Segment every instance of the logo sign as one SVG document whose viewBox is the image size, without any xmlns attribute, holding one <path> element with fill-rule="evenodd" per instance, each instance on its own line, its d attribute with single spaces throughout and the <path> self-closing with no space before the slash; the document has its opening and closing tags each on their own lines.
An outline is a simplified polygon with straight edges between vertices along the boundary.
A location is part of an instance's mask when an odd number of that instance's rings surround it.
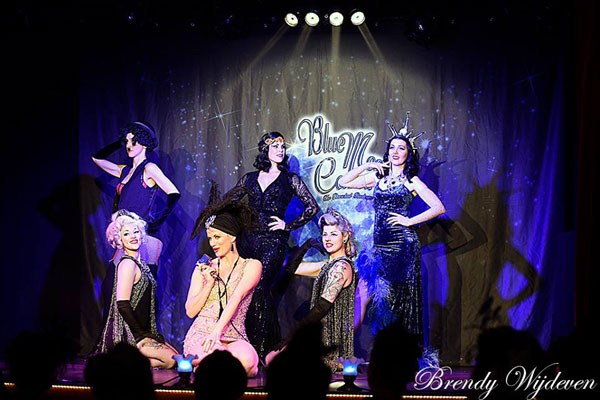
<svg viewBox="0 0 600 400">
<path fill-rule="evenodd" d="M 346 198 L 364 199 L 371 197 L 360 193 L 341 193 L 349 190 L 339 186 L 339 179 L 349 171 L 367 162 L 378 161 L 377 157 L 370 152 L 376 140 L 376 134 L 371 129 L 353 130 L 348 130 L 341 132 L 335 132 L 332 124 L 322 115 L 318 114 L 313 116 L 306 117 L 299 121 L 296 131 L 296 140 L 289 152 L 298 158 L 301 171 L 311 171 L 310 180 L 307 174 L 300 172 L 306 183 L 310 186 L 313 193 L 322 196 L 322 201 L 329 201 Z"/>
</svg>

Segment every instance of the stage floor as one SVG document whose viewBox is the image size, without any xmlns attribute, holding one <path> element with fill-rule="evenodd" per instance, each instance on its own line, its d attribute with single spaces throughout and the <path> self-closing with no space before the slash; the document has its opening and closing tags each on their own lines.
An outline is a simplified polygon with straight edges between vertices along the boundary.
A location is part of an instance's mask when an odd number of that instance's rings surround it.
<svg viewBox="0 0 600 400">
<path fill-rule="evenodd" d="M 65 365 L 60 371 L 58 379 L 52 390 L 52 398 L 93 398 L 84 378 L 85 360 Z M 183 390 L 176 386 L 179 380 L 176 370 L 152 369 L 153 379 L 157 389 L 157 397 L 161 399 L 194 398 L 192 390 Z M 352 394 L 342 394 L 336 390 L 343 385 L 343 378 L 341 374 L 334 374 L 330 387 L 328 397 L 345 398 L 372 398 L 368 385 L 366 371 L 362 371 L 357 377 L 355 384 L 364 391 Z M 415 390 L 410 383 L 403 398 L 410 399 L 466 399 L 466 392 L 460 391 L 450 391 Z M 266 398 L 265 386 L 266 382 L 265 372 L 261 369 L 257 377 L 249 379 L 247 391 L 243 399 Z M 469 379 L 472 369 L 463 367 L 453 368 L 452 373 L 444 375 L 444 379 Z M 0 362 L 1 369 L 10 389 L 11 387 L 6 363 Z"/>
</svg>

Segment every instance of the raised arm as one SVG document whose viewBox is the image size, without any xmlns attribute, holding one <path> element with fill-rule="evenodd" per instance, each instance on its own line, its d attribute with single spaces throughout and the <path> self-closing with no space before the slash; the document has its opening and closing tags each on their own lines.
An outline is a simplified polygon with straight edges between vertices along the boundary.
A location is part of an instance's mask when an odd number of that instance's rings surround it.
<svg viewBox="0 0 600 400">
<path fill-rule="evenodd" d="M 356 189 L 373 187 L 377 181 L 376 172 L 378 172 L 383 176 L 385 164 L 374 162 L 369 162 L 352 169 L 340 178 L 338 183 L 345 188 L 358 188 Z M 376 170 L 371 172 L 366 172 L 369 170 Z"/>
<path fill-rule="evenodd" d="M 200 312 L 206 301 L 215 283 L 215 277 L 211 274 L 214 270 L 216 273 L 216 262 L 214 259 L 210 265 L 202 264 L 197 264 L 193 271 L 186 301 L 185 306 L 186 313 L 188 317 L 193 318 Z"/>
<path fill-rule="evenodd" d="M 286 224 L 284 230 L 289 232 L 301 227 L 310 221 L 319 211 L 319 206 L 307 187 L 300 177 L 296 174 L 291 174 L 290 182 L 295 194 L 298 197 L 305 207 L 301 215 L 299 216 L 289 224 Z"/>
<path fill-rule="evenodd" d="M 121 139 L 120 139 L 104 147 L 93 154 L 92 157 L 93 162 L 106 172 L 115 177 L 120 177 L 124 165 L 118 165 L 106 159 L 110 155 L 122 147 L 122 143 Z"/>
</svg>

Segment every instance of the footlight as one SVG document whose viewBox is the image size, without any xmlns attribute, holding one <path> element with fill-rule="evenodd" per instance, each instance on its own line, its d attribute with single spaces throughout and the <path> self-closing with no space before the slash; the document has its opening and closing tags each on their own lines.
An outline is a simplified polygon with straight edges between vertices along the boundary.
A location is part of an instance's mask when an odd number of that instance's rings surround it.
<svg viewBox="0 0 600 400">
<path fill-rule="evenodd" d="M 199 357 L 196 355 L 186 355 L 179 354 L 171 356 L 177 363 L 177 371 L 180 379 L 176 386 L 179 387 L 187 387 L 190 385 L 190 381 L 191 375 L 193 371 L 193 366 L 192 361 Z"/>
<path fill-rule="evenodd" d="M 338 361 L 342 364 L 343 368 L 342 372 L 344 383 L 337 391 L 347 393 L 353 393 L 360 392 L 363 390 L 354 384 L 358 374 L 358 365 L 365 361 L 362 359 L 358 359 L 355 357 L 350 358 L 340 358 Z"/>
</svg>

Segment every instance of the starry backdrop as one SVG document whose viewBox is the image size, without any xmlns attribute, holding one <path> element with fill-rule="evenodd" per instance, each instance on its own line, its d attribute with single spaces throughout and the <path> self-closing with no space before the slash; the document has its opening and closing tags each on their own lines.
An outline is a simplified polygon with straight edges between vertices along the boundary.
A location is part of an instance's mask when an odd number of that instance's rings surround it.
<svg viewBox="0 0 600 400">
<path fill-rule="evenodd" d="M 446 214 L 417 228 L 422 244 L 426 338 L 446 363 L 470 364 L 480 328 L 505 324 L 534 333 L 544 346 L 569 330 L 572 323 L 574 242 L 572 197 L 573 161 L 569 159 L 569 130 L 566 123 L 564 46 L 554 46 L 536 36 L 485 41 L 471 31 L 445 47 L 426 48 L 406 39 L 396 28 L 374 32 L 345 25 L 341 29 L 310 32 L 283 28 L 273 34 L 260 33 L 236 39 L 179 38 L 175 40 L 141 38 L 84 49 L 80 65 L 79 172 L 91 182 L 80 192 L 87 262 L 81 301 L 81 346 L 90 350 L 102 324 L 100 289 L 112 251 L 102 234 L 110 218 L 115 181 L 92 163 L 91 153 L 116 139 L 120 128 L 131 120 L 149 120 L 158 131 L 159 147 L 149 158 L 156 162 L 181 191 L 182 199 L 157 235 L 165 245 L 159 265 L 160 331 L 179 349 L 191 320 L 185 316 L 184 303 L 199 244 L 188 239 L 195 219 L 205 204 L 212 179 L 225 191 L 251 170 L 260 136 L 273 129 L 284 133 L 289 146 L 290 168 L 305 180 L 323 210 L 331 205 L 349 217 L 355 228 L 362 252 L 368 252 L 372 242 L 373 211 L 369 191 L 336 189 L 334 180 L 354 165 L 343 165 L 349 143 L 339 151 L 309 152 L 307 125 L 300 122 L 320 118 L 330 140 L 343 136 L 364 139 L 364 156 L 357 163 L 381 158 L 389 133 L 387 122 L 399 127 L 410 110 L 412 130 L 425 133 L 417 140 L 421 157 L 421 178 L 444 202 Z M 302 315 L 312 283 L 300 278 L 286 296 L 279 309 L 284 332 Z M 357 335 L 357 355 L 366 355 L 372 340 L 368 315 Z M 291 246 L 318 235 L 316 219 L 291 235 Z M 287 221 L 299 213 L 301 204 L 296 200 L 288 210 Z M 420 213 L 426 206 L 416 199 L 410 214 Z M 110 159 L 117 163 L 128 162 L 124 150 Z"/>
</svg>

